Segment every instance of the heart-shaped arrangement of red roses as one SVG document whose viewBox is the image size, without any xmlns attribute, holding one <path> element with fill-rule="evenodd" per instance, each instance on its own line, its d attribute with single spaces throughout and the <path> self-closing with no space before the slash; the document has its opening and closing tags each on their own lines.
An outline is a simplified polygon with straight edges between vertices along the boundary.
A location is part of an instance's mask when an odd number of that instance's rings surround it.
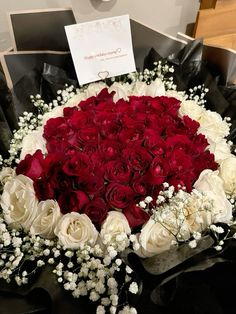
<svg viewBox="0 0 236 314">
<path fill-rule="evenodd" d="M 167 182 L 177 189 L 184 186 L 190 192 L 194 183 L 204 169 L 218 169 L 213 155 L 206 149 L 208 143 L 204 135 L 196 133 L 200 124 L 186 116 L 181 119 L 178 115 L 180 101 L 171 97 L 130 96 L 128 101 L 121 99 L 114 103 L 113 98 L 114 92 L 110 93 L 104 88 L 96 97 L 91 97 L 74 107 L 64 108 L 64 116 L 48 120 L 44 128 L 44 136 L 48 153 L 44 156 L 39 150 L 32 155 L 27 155 L 17 166 L 16 174 L 24 174 L 33 180 L 36 194 L 39 200 L 53 199 L 57 200 L 63 214 L 73 211 L 87 214 L 95 225 L 99 228 L 109 210 L 118 210 L 123 212 L 128 220 L 131 228 L 142 224 L 150 218 L 140 207 L 136 206 L 145 196 L 153 196 L 154 202 L 163 186 L 162 183 Z"/>
</svg>

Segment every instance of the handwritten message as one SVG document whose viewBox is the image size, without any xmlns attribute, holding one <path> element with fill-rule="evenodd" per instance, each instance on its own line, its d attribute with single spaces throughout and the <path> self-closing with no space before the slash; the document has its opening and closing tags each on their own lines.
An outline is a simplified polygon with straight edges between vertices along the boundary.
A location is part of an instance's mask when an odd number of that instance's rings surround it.
<svg viewBox="0 0 236 314">
<path fill-rule="evenodd" d="M 120 16 L 67 26 L 65 28 L 78 80 L 81 85 L 107 78 L 132 72 L 136 70 L 133 52 L 129 16 L 127 15 Z"/>
</svg>

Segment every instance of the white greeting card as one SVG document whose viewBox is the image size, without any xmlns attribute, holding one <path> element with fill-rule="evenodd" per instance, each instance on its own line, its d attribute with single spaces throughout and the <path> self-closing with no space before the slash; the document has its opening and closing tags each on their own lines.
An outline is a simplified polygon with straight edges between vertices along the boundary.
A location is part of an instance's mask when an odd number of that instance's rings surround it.
<svg viewBox="0 0 236 314">
<path fill-rule="evenodd" d="M 75 68 L 80 85 L 119 75 L 125 74 L 131 72 L 136 71 L 132 44 L 129 15 L 126 15 L 98 20 L 89 22 L 66 26 L 65 27 L 67 37 Z"/>
</svg>

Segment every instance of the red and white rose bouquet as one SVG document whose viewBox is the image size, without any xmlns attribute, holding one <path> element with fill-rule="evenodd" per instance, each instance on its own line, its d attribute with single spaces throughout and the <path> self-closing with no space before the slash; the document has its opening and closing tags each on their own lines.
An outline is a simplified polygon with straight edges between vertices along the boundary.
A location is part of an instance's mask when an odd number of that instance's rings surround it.
<svg viewBox="0 0 236 314">
<path fill-rule="evenodd" d="M 18 284 L 27 283 L 30 275 L 24 267 L 25 259 L 35 263 L 35 269 L 48 263 L 54 265 L 54 272 L 66 290 L 70 290 L 74 297 L 88 295 L 91 300 L 99 303 L 96 313 L 105 313 L 106 308 L 112 313 L 136 313 L 135 309 L 120 301 L 120 289 L 125 289 L 138 294 L 139 286 L 132 278 L 132 270 L 118 255 L 129 247 L 141 258 L 150 257 L 186 243 L 194 250 L 203 235 L 209 231 L 219 234 L 225 231 L 216 223 L 234 224 L 233 212 L 236 195 L 236 158 L 231 151 L 231 143 L 226 140 L 230 125 L 227 119 L 223 120 L 219 114 L 207 110 L 204 106 L 204 88 L 199 86 L 190 91 L 190 95 L 184 92 L 177 92 L 171 79 L 165 79 L 164 73 L 173 71 L 165 65 L 157 64 L 155 70 L 127 76 L 123 82 L 95 83 L 75 91 L 72 86 L 58 92 L 58 99 L 47 105 L 39 96 L 31 97 L 38 110 L 38 114 L 24 113 L 19 122 L 19 130 L 15 132 L 11 145 L 9 159 L 4 161 L 0 176 L 2 186 L 0 232 L 0 277 L 9 281 L 14 278 Z M 223 239 L 214 245 L 217 250 L 222 249 Z M 119 273 L 123 274 L 121 283 Z"/>
</svg>

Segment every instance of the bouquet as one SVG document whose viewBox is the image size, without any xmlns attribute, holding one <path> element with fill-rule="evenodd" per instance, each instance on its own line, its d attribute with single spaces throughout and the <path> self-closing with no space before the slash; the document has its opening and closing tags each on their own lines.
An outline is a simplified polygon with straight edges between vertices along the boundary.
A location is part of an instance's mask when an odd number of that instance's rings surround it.
<svg viewBox="0 0 236 314">
<path fill-rule="evenodd" d="M 25 112 L 19 120 L 19 129 L 14 132 L 7 160 L 1 158 L 2 169 L 0 173 L 1 192 L 0 241 L 0 277 L 8 282 L 14 280 L 18 285 L 27 284 L 38 269 L 50 263 L 58 282 L 76 298 L 86 296 L 97 305 L 96 313 L 137 313 L 136 309 L 129 302 L 129 295 L 139 294 L 141 287 L 132 266 L 124 256 L 131 251 L 143 261 L 185 245 L 194 254 L 205 235 L 214 235 L 213 246 L 217 252 L 222 250 L 225 241 L 235 237 L 233 230 L 234 221 L 233 217 L 236 195 L 236 158 L 232 151 L 232 143 L 226 140 L 230 130 L 230 118 L 222 119 L 219 114 L 206 109 L 204 97 L 208 90 L 202 86 L 196 86 L 188 92 L 177 91 L 171 76 L 173 68 L 158 61 L 152 71 L 137 72 L 105 82 L 93 83 L 79 89 L 70 86 L 58 91 L 58 98 L 47 105 L 39 95 L 30 96 L 38 113 Z"/>
</svg>

